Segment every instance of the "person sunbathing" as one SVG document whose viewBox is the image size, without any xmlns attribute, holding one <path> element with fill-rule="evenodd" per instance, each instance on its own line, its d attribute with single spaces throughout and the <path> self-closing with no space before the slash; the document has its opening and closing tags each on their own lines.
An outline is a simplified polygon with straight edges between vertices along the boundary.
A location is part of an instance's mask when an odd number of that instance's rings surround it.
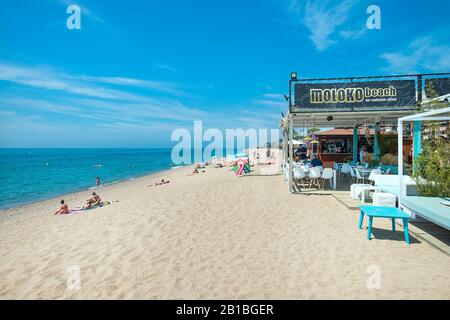
<svg viewBox="0 0 450 320">
<path fill-rule="evenodd" d="M 65 204 L 64 200 L 61 200 L 60 202 L 61 206 L 59 210 L 54 213 L 54 215 L 62 214 L 66 214 L 69 213 L 69 209 L 67 204 Z"/>
<path fill-rule="evenodd" d="M 159 186 L 161 185 L 170 183 L 170 182 L 168 179 L 167 181 L 163 179 L 159 182 L 156 182 L 154 186 Z M 147 186 L 150 187 L 154 185 L 152 185 Z"/>
<path fill-rule="evenodd" d="M 191 176 L 199 173 L 199 171 L 196 167 L 191 174 L 188 174 Z"/>
<path fill-rule="evenodd" d="M 100 204 L 101 200 L 100 196 L 93 192 L 92 195 L 93 197 L 87 200 L 87 203 L 84 209 L 87 209 L 91 208 Z"/>
</svg>

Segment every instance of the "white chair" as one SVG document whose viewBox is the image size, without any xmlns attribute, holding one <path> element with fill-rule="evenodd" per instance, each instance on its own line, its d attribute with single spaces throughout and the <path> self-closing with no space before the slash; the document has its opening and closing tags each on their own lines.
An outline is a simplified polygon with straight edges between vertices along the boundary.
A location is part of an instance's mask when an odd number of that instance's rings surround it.
<svg viewBox="0 0 450 320">
<path fill-rule="evenodd" d="M 351 169 L 350 165 L 346 164 L 345 162 L 341 167 L 340 171 L 341 177 L 342 175 L 346 176 L 350 176 L 351 174 Z"/>
<path fill-rule="evenodd" d="M 293 175 L 296 182 L 301 182 L 302 186 L 305 187 L 305 180 L 307 177 L 307 176 L 304 169 L 300 167 L 298 168 L 294 168 L 294 170 Z"/>
<path fill-rule="evenodd" d="M 373 206 L 375 206 L 396 207 L 397 196 L 389 193 L 379 192 L 375 192 L 373 195 Z"/>
<path fill-rule="evenodd" d="M 368 178 L 368 180 L 374 184 L 375 183 L 375 179 L 376 175 L 382 175 L 382 171 L 379 169 L 373 169 L 370 173 L 370 174 Z"/>
<path fill-rule="evenodd" d="M 337 174 L 338 172 L 338 179 L 340 175 L 339 164 L 335 162 L 333 162 L 333 169 L 336 170 Z"/>
<path fill-rule="evenodd" d="M 362 176 L 359 170 L 357 169 L 359 168 L 355 168 L 354 170 L 355 176 L 357 183 L 362 182 L 364 185 L 365 180 L 364 176 Z"/>
<path fill-rule="evenodd" d="M 365 200 L 365 199 L 369 197 L 369 194 L 370 190 L 374 190 L 375 188 L 370 185 L 366 184 L 352 184 L 351 187 L 351 197 L 356 200 L 359 199 L 363 200 L 362 201 L 363 204 Z"/>
<path fill-rule="evenodd" d="M 318 167 L 312 167 L 310 170 L 309 174 L 310 182 L 310 189 L 313 184 L 316 184 L 319 189 L 320 189 L 320 181 L 321 175 L 320 168 Z"/>
<path fill-rule="evenodd" d="M 287 163 L 283 163 L 283 170 L 285 178 L 285 181 L 288 181 L 289 179 L 289 164 Z"/>
<path fill-rule="evenodd" d="M 333 187 L 332 182 L 334 175 L 333 169 L 329 168 L 325 168 L 322 173 L 321 178 L 323 181 L 322 188 L 324 188 L 325 182 L 325 180 L 329 180 L 330 185 L 331 189 Z"/>
<path fill-rule="evenodd" d="M 357 170 L 351 167 L 349 167 L 352 184 L 354 181 L 355 183 L 357 179 L 356 177 L 355 170 Z"/>
</svg>

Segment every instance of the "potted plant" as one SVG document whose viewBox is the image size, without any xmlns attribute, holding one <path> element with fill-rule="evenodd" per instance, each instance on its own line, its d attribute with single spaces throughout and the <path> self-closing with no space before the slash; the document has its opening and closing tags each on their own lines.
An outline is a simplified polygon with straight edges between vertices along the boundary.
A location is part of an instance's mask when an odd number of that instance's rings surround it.
<svg viewBox="0 0 450 320">
<path fill-rule="evenodd" d="M 423 148 L 421 153 L 414 163 L 414 172 L 413 177 L 416 182 L 419 195 L 433 197 L 450 197 L 450 143 L 442 138 L 438 137 L 423 143 Z"/>
</svg>

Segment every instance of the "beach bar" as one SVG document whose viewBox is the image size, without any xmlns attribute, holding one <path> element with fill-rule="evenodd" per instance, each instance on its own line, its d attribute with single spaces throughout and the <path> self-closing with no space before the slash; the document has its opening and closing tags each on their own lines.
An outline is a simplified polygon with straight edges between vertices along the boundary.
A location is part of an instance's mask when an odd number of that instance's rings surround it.
<svg viewBox="0 0 450 320">
<path fill-rule="evenodd" d="M 302 192 L 294 186 L 294 162 L 293 155 L 294 151 L 293 140 L 294 129 L 323 128 L 330 128 L 351 130 L 352 136 L 347 141 L 346 160 L 350 159 L 353 164 L 358 163 L 358 140 L 360 129 L 370 127 L 374 134 L 373 149 L 375 161 L 380 159 L 380 150 L 377 136 L 381 127 L 388 127 L 397 128 L 399 118 L 410 116 L 418 112 L 422 102 L 425 78 L 436 78 L 450 75 L 450 73 L 420 74 L 404 75 L 332 78 L 322 78 L 300 79 L 296 72 L 292 72 L 289 82 L 288 111 L 281 121 L 283 136 L 283 168 L 290 192 Z M 415 122 L 412 126 L 412 134 L 415 139 L 412 158 L 416 157 L 420 152 L 421 125 Z M 398 133 L 403 145 L 403 130 L 398 127 Z M 402 158 L 404 152 L 400 152 L 399 162 Z"/>
<path fill-rule="evenodd" d="M 313 135 L 317 137 L 318 143 L 318 149 L 310 151 L 317 154 L 324 165 L 324 167 L 333 167 L 333 163 L 344 163 L 349 161 L 354 162 L 353 143 L 354 133 L 352 128 L 337 128 L 335 129 L 322 130 Z M 374 129 L 365 130 L 360 127 L 358 131 L 357 144 L 358 150 L 360 150 L 362 146 L 367 146 L 369 154 L 375 152 L 374 148 L 376 139 Z M 407 136 L 403 136 L 403 154 L 410 154 L 412 147 L 412 139 Z M 381 137 L 387 137 L 392 138 L 391 140 L 397 139 L 397 133 L 390 130 L 383 130 L 384 128 L 380 127 L 379 133 Z"/>
</svg>

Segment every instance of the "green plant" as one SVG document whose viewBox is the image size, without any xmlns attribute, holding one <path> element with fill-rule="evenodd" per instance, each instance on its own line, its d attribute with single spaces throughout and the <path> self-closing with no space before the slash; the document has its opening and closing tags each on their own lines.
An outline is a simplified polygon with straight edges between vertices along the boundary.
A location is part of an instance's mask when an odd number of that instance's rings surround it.
<svg viewBox="0 0 450 320">
<path fill-rule="evenodd" d="M 427 111 L 435 109 L 439 109 L 443 108 L 448 107 L 448 103 L 442 102 L 436 99 L 438 95 L 435 90 L 431 81 L 426 84 L 426 87 L 430 94 L 431 100 L 420 105 L 420 111 Z"/>
<path fill-rule="evenodd" d="M 387 134 L 383 134 L 377 133 L 377 138 L 380 151 L 380 156 L 382 156 L 388 153 L 396 153 L 397 151 L 397 147 L 398 143 L 397 139 L 397 135 Z"/>
<path fill-rule="evenodd" d="M 415 168 L 413 176 L 416 182 L 419 194 L 423 196 L 442 197 L 450 197 L 450 144 L 446 139 L 440 138 L 435 138 L 423 144 L 423 148 L 421 153 L 415 161 L 414 166 Z"/>
</svg>

